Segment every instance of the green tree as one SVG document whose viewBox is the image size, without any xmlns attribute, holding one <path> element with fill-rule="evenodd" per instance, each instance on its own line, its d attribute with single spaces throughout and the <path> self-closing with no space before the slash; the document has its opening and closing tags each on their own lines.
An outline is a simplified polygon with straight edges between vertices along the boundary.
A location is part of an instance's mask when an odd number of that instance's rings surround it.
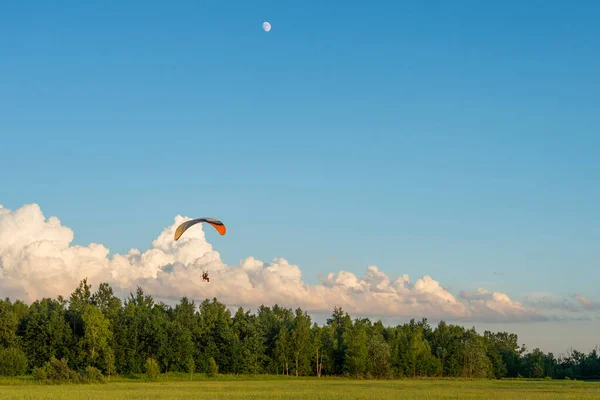
<svg viewBox="0 0 600 400">
<path fill-rule="evenodd" d="M 440 368 L 440 375 L 445 376 L 460 376 L 462 362 L 461 361 L 462 354 L 461 343 L 465 330 L 462 326 L 449 325 L 444 321 L 440 321 L 437 328 L 432 334 L 431 350 L 433 355 L 439 360 Z"/>
<path fill-rule="evenodd" d="M 194 378 L 193 377 L 193 374 L 195 370 L 195 365 L 194 358 L 191 356 L 189 356 L 187 360 L 187 370 L 190 374 L 190 379 Z"/>
<path fill-rule="evenodd" d="M 211 356 L 208 360 L 208 375 L 209 377 L 213 377 L 217 375 L 219 370 L 218 366 L 214 358 L 212 357 Z"/>
<path fill-rule="evenodd" d="M 185 372 L 189 372 L 189 360 L 194 360 L 194 347 L 192 331 L 189 329 L 178 320 L 174 320 L 173 322 L 169 321 L 167 323 L 167 328 L 168 338 L 167 345 L 169 350 L 164 356 L 166 361 L 162 363 L 167 365 L 170 371 Z"/>
<path fill-rule="evenodd" d="M 31 367 L 41 367 L 53 357 L 60 358 L 68 358 L 70 354 L 70 348 L 73 347 L 73 337 L 72 332 L 65 318 L 66 312 L 66 302 L 60 297 L 56 300 L 46 298 L 32 303 L 30 307 L 30 312 L 24 316 L 19 325 L 19 332 L 22 342 L 22 347 L 26 354 Z"/>
<path fill-rule="evenodd" d="M 100 355 L 104 353 L 109 345 L 112 335 L 109 325 L 109 321 L 96 306 L 90 305 L 85 305 L 82 316 L 84 333 L 83 337 L 80 342 L 81 347 L 88 365 L 94 366 L 98 367 L 101 363 Z"/>
<path fill-rule="evenodd" d="M 98 289 L 90 298 L 90 303 L 96 306 L 110 322 L 111 326 L 111 330 L 114 330 L 116 324 L 122 307 L 122 303 L 120 299 L 115 296 L 112 289 L 108 283 L 101 283 L 98 288 Z"/>
<path fill-rule="evenodd" d="M 383 337 L 382 333 L 373 333 L 368 339 L 368 352 L 370 371 L 375 378 L 386 378 L 390 376 L 391 372 L 391 365 L 390 361 L 391 355 L 390 347 Z"/>
<path fill-rule="evenodd" d="M 13 310 L 13 306 L 8 298 L 5 300 L 0 300 L 0 348 L 4 347 L 5 348 L 16 347 L 19 343 L 19 339 L 17 332 L 19 321 L 19 315 Z"/>
<path fill-rule="evenodd" d="M 317 377 L 321 377 L 322 373 L 324 352 L 323 349 L 323 335 L 324 331 L 315 322 L 312 327 L 310 332 L 311 340 L 312 351 L 315 357 L 314 362 L 310 361 Z"/>
<path fill-rule="evenodd" d="M 502 360 L 502 365 L 499 364 L 494 355 L 492 355 L 491 360 L 494 365 L 494 369 L 496 377 L 517 377 L 521 369 L 520 363 L 522 355 L 525 349 L 518 345 L 518 339 L 517 335 L 504 332 L 493 333 L 489 331 L 485 331 L 484 336 L 488 344 L 493 347 L 500 356 Z"/>
<path fill-rule="evenodd" d="M 114 352 L 111 346 L 107 346 L 104 350 L 102 355 L 103 363 L 102 367 L 104 372 L 109 378 L 116 373 L 115 358 Z"/>
<path fill-rule="evenodd" d="M 333 328 L 327 324 L 318 328 L 319 335 L 319 356 L 320 360 L 319 365 L 319 373 L 321 374 L 330 375 L 335 373 L 336 348 Z"/>
<path fill-rule="evenodd" d="M 245 312 L 240 306 L 233 319 L 233 331 L 236 336 L 237 350 L 237 354 L 241 365 L 237 368 L 241 368 L 241 372 L 250 372 L 256 374 L 263 371 L 262 364 L 263 366 L 265 347 L 265 338 L 263 329 L 257 316 L 251 315 L 249 311 Z"/>
<path fill-rule="evenodd" d="M 4 348 L 0 348 L 0 376 L 16 376 L 25 374 L 27 370 L 28 362 L 27 357 L 25 353 L 19 349 L 14 347 Z"/>
<path fill-rule="evenodd" d="M 195 337 L 195 352 L 203 371 L 207 372 L 209 358 L 213 357 L 221 372 L 227 373 L 232 371 L 232 367 L 233 355 L 232 351 L 235 340 L 235 335 L 232 329 L 232 319 L 231 314 L 224 305 L 215 298 L 212 301 L 206 300 L 200 304 L 200 315 Z"/>
<path fill-rule="evenodd" d="M 368 359 L 367 332 L 365 322 L 358 320 L 356 320 L 353 327 L 345 333 L 346 350 L 345 359 L 346 364 L 344 369 L 358 378 L 363 375 L 366 371 Z"/>
<path fill-rule="evenodd" d="M 150 357 L 146 359 L 145 366 L 145 372 L 148 379 L 152 380 L 156 380 L 160 374 L 160 369 L 159 364 L 154 358 Z"/>
<path fill-rule="evenodd" d="M 292 352 L 294 359 L 294 367 L 295 375 L 297 376 L 310 374 L 310 358 L 311 354 L 310 347 L 310 330 L 311 320 L 307 313 L 298 308 L 295 313 L 291 335 Z"/>
<path fill-rule="evenodd" d="M 289 365 L 291 358 L 292 360 L 291 347 L 289 333 L 287 326 L 283 325 L 280 330 L 279 334 L 277 336 L 275 344 L 275 356 L 276 360 L 282 371 L 282 374 L 289 375 Z"/>
<path fill-rule="evenodd" d="M 347 336 L 347 332 L 352 328 L 352 321 L 350 316 L 341 309 L 343 308 L 335 306 L 333 312 L 332 317 L 327 320 L 327 325 L 331 327 L 333 346 L 332 374 L 343 374 L 345 371 L 345 367 L 347 364 L 345 360 L 346 356 L 346 346 L 345 337 Z"/>
<path fill-rule="evenodd" d="M 476 333 L 474 328 L 465 332 L 462 342 L 462 347 L 463 351 L 462 357 L 463 361 L 462 370 L 462 376 L 472 378 L 489 378 L 493 377 L 493 371 L 492 364 L 487 356 L 487 351 L 484 338 Z"/>
</svg>

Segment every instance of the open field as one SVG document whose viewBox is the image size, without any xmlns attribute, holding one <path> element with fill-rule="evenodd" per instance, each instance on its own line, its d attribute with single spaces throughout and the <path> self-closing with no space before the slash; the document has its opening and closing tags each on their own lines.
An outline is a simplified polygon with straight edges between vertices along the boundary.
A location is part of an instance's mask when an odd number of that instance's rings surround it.
<svg viewBox="0 0 600 400">
<path fill-rule="evenodd" d="M 224 378 L 196 380 L 164 379 L 154 382 L 148 382 L 141 380 L 120 379 L 102 384 L 78 384 L 48 385 L 26 380 L 0 380 L 0 399 L 72 399 L 76 400 L 99 399 L 125 399 L 129 400 L 148 399 L 179 399 L 183 398 L 208 399 L 329 399 L 467 399 L 600 399 L 600 382 L 532 380 L 499 380 L 415 379 L 379 381 L 371 380 L 356 380 L 329 378 L 294 378 L 282 379 Z"/>
</svg>

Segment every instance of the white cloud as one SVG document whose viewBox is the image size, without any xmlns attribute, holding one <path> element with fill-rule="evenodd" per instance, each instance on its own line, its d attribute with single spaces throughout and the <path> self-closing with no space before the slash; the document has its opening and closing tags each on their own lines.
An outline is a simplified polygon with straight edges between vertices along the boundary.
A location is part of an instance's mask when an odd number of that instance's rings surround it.
<svg viewBox="0 0 600 400">
<path fill-rule="evenodd" d="M 267 264 L 250 256 L 242 261 L 238 267 L 223 264 L 219 253 L 206 241 L 202 225 L 197 225 L 176 242 L 172 239 L 176 227 L 187 218 L 176 216 L 173 224 L 162 231 L 147 251 L 131 250 L 126 254 L 118 254 L 109 259 L 109 250 L 102 245 L 71 246 L 74 235 L 71 229 L 62 225 L 57 217 L 45 218 L 38 204 L 30 204 L 13 211 L 0 206 L 0 296 L 32 301 L 43 297 L 68 296 L 84 277 L 96 287 L 102 282 L 109 282 L 118 294 L 125 295 L 139 286 L 157 298 L 177 300 L 183 296 L 199 300 L 215 297 L 229 306 L 256 307 L 261 304 L 272 305 L 276 303 L 288 307 L 301 307 L 310 312 L 329 312 L 337 305 L 354 315 L 366 315 L 376 317 L 420 317 L 460 320 L 506 321 L 540 319 L 542 315 L 509 298 L 506 294 L 479 289 L 477 293 L 461 292 L 458 299 L 430 276 L 425 275 L 414 282 L 405 274 L 393 280 L 376 266 L 369 266 L 362 278 L 344 270 L 329 274 L 317 285 L 304 284 L 301 268 L 280 257 Z M 202 273 L 206 270 L 210 271 L 210 283 L 202 282 Z"/>
<path fill-rule="evenodd" d="M 573 298 L 576 301 L 585 309 L 588 310 L 600 310 L 600 302 L 594 301 L 580 295 L 574 295 Z"/>
<path fill-rule="evenodd" d="M 523 319 L 528 319 L 532 318 L 539 319 L 547 319 L 540 314 L 533 315 L 533 310 L 529 309 L 520 303 L 511 299 L 506 294 L 498 292 L 490 292 L 485 289 L 479 288 L 476 293 L 464 291 L 460 292 L 460 297 L 468 301 L 474 312 L 478 315 L 487 316 L 493 319 L 494 314 L 502 315 L 508 318 Z"/>
</svg>

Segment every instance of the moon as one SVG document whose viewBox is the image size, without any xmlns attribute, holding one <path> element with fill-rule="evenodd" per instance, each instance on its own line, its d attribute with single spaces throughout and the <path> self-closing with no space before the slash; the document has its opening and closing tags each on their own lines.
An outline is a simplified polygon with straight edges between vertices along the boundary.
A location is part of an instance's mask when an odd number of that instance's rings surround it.
<svg viewBox="0 0 600 400">
<path fill-rule="evenodd" d="M 264 23 L 263 21 L 262 27 L 265 32 L 269 32 L 271 29 L 271 25 L 270 23 L 265 21 Z"/>
</svg>

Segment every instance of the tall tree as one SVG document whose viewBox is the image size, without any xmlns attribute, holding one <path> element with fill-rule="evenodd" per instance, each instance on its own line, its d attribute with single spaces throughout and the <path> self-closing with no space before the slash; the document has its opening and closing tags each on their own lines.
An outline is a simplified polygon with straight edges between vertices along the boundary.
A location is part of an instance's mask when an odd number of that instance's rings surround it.
<svg viewBox="0 0 600 400">
<path fill-rule="evenodd" d="M 54 356 L 58 359 L 69 358 L 71 349 L 74 343 L 72 330 L 66 320 L 66 302 L 61 296 L 56 300 L 45 298 L 31 304 L 29 313 L 24 316 L 19 325 L 19 336 L 21 336 L 23 344 L 23 348 L 28 358 L 30 367 L 40 367 Z"/>
<path fill-rule="evenodd" d="M 275 352 L 274 352 L 277 365 L 281 368 L 282 374 L 289 375 L 289 369 L 290 363 L 293 357 L 291 353 L 292 348 L 291 343 L 288 327 L 284 324 L 281 328 L 276 338 L 275 345 Z"/>
<path fill-rule="evenodd" d="M 196 346 L 195 351 L 200 371 L 209 372 L 209 360 L 212 356 L 216 363 L 219 371 L 226 373 L 232 371 L 232 348 L 235 336 L 232 329 L 232 319 L 230 311 L 221 303 L 214 297 L 212 301 L 206 300 L 200 304 L 200 315 L 195 342 Z"/>
<path fill-rule="evenodd" d="M 379 378 L 386 378 L 390 376 L 391 372 L 391 366 L 390 361 L 391 355 L 390 346 L 385 340 L 381 332 L 374 332 L 368 339 L 368 347 L 369 369 L 374 377 Z"/>
<path fill-rule="evenodd" d="M 101 283 L 95 293 L 90 297 L 90 303 L 96 306 L 110 322 L 113 329 L 121 310 L 122 304 L 120 299 L 114 295 L 113 289 L 109 285 L 108 283 Z"/>
<path fill-rule="evenodd" d="M 517 335 L 504 332 L 493 333 L 489 331 L 485 331 L 484 336 L 488 344 L 494 348 L 501 357 L 503 366 L 498 364 L 497 361 L 493 360 L 496 377 L 517 377 L 520 372 L 520 360 L 525 349 L 518 345 L 518 339 Z"/>
<path fill-rule="evenodd" d="M 472 378 L 488 378 L 493 377 L 493 371 L 492 364 L 487 356 L 487 351 L 484 338 L 477 334 L 474 328 L 466 331 L 462 340 L 462 376 Z"/>
<path fill-rule="evenodd" d="M 79 343 L 82 351 L 85 355 L 85 364 L 92 366 L 99 367 L 103 362 L 100 357 L 106 351 L 112 337 L 112 331 L 110 330 L 109 321 L 96 306 L 87 304 L 84 308 L 82 316 L 84 333 L 82 338 Z"/>
<path fill-rule="evenodd" d="M 237 339 L 239 342 L 240 353 L 242 362 L 242 370 L 239 372 L 250 372 L 255 374 L 262 372 L 262 368 L 264 359 L 265 345 L 265 338 L 264 331 L 259 319 L 255 315 L 251 315 L 249 310 L 245 312 L 240 306 L 233 319 L 233 323 L 232 327 Z"/>
<path fill-rule="evenodd" d="M 14 311 L 13 306 L 8 298 L 5 300 L 0 300 L 0 348 L 18 347 L 19 339 L 17 332 L 19 321 L 19 315 Z"/>
<path fill-rule="evenodd" d="M 347 336 L 347 332 L 352 328 L 352 321 L 350 316 L 341 309 L 343 308 L 335 306 L 333 312 L 332 317 L 327 320 L 327 325 L 331 327 L 333 343 L 333 373 L 338 374 L 344 373 L 345 369 L 346 346 L 345 337 Z"/>
<path fill-rule="evenodd" d="M 366 324 L 362 321 L 356 320 L 352 328 L 345 332 L 346 351 L 345 358 L 345 370 L 358 378 L 364 374 L 366 370 L 368 359 L 367 334 Z"/>
<path fill-rule="evenodd" d="M 310 360 L 311 354 L 310 347 L 310 330 L 311 320 L 307 313 L 298 308 L 295 312 L 295 318 L 293 324 L 291 339 L 293 356 L 294 356 L 295 375 L 297 376 L 310 374 Z"/>
</svg>

